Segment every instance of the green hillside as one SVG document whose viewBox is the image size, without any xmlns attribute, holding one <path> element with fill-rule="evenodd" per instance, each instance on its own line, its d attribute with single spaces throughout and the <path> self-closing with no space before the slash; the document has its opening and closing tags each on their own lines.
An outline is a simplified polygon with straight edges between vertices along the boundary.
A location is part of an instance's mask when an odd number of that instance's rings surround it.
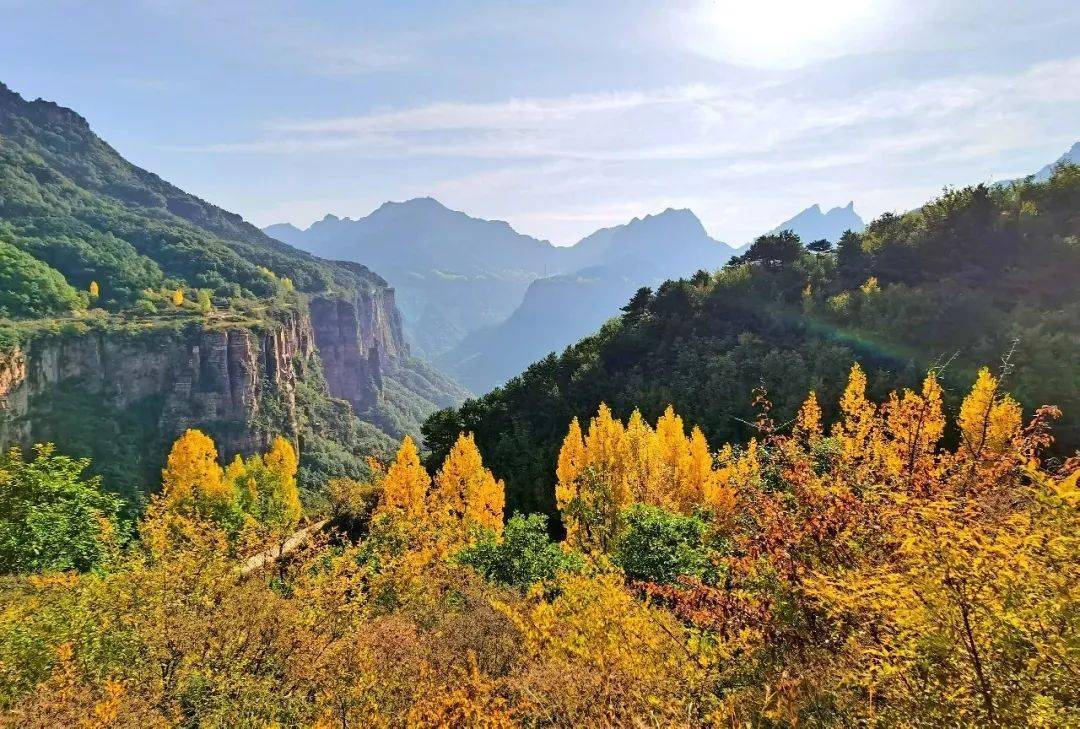
<svg viewBox="0 0 1080 729">
<path fill-rule="evenodd" d="M 131 340 L 130 350 L 150 357 L 166 348 L 184 355 L 203 332 L 248 329 L 263 337 L 305 313 L 312 296 L 332 297 L 380 310 L 357 325 L 379 330 L 368 334 L 381 348 L 381 359 L 366 376 L 374 391 L 359 413 L 329 396 L 321 366 L 295 364 L 296 392 L 275 392 L 260 403 L 258 419 L 230 426 L 276 433 L 294 429 L 303 446 L 300 485 L 317 490 L 331 474 L 365 475 L 364 456 L 384 453 L 405 433 L 417 434 L 424 418 L 437 409 L 459 402 L 467 393 L 450 379 L 408 355 L 389 284 L 362 264 L 325 261 L 266 236 L 239 216 L 212 205 L 131 164 L 95 134 L 79 113 L 45 100 L 29 101 L 0 83 L 0 354 L 37 341 L 73 340 L 91 333 L 115 342 Z M 110 488 L 131 496 L 154 486 L 160 466 L 162 393 L 141 400 L 138 407 L 118 406 L 80 384 L 66 383 L 29 403 L 33 436 L 62 440 L 67 453 L 90 457 Z M 0 387 L 0 442 L 5 440 L 4 391 Z M 87 373 L 101 363 L 86 362 Z"/>
<path fill-rule="evenodd" d="M 943 381 L 958 386 L 970 382 L 978 365 L 1006 360 L 1004 385 L 1029 409 L 1048 402 L 1060 406 L 1065 415 L 1055 429 L 1059 454 L 1080 447 L 1080 294 L 1075 282 L 1080 271 L 1080 168 L 1064 165 L 1045 184 L 1029 181 L 998 188 L 980 186 L 950 191 L 914 212 L 879 217 L 862 234 L 847 233 L 835 250 L 808 251 L 791 233 L 760 237 L 745 254 L 718 271 L 665 283 L 655 291 L 641 290 L 598 334 L 534 364 L 499 390 L 429 418 L 424 428 L 434 463 L 444 457 L 460 429 L 472 431 L 494 473 L 507 481 L 509 508 L 554 511 L 555 457 L 571 417 L 588 418 L 603 400 L 624 419 L 637 406 L 651 422 L 671 402 L 688 420 L 701 426 L 710 442 L 743 442 L 753 431 L 752 390 L 763 387 L 773 405 L 773 420 L 789 422 L 808 389 L 815 389 L 822 403 L 836 403 L 853 359 L 862 362 L 876 398 L 899 385 L 913 385 L 929 367 L 941 367 Z M 956 404 L 958 395 L 947 391 L 946 400 Z"/>
<path fill-rule="evenodd" d="M 337 266 L 273 240 L 240 218 L 181 190 L 130 163 L 92 132 L 86 120 L 71 110 L 46 101 L 28 102 L 0 83 L 0 263 L 13 258 L 15 249 L 60 272 L 73 289 L 85 292 L 93 280 L 100 286 L 100 304 L 111 311 L 136 304 L 144 290 L 183 284 L 212 291 L 215 296 L 264 297 L 275 294 L 276 284 L 265 268 L 288 277 L 301 292 L 316 292 L 386 284 L 379 277 L 360 267 Z M 71 291 L 55 283 L 47 294 L 31 295 L 24 305 L 0 300 L 5 316 L 17 319 L 64 311 L 72 307 Z M 41 267 L 0 265 L 6 291 L 35 289 L 49 274 Z"/>
</svg>

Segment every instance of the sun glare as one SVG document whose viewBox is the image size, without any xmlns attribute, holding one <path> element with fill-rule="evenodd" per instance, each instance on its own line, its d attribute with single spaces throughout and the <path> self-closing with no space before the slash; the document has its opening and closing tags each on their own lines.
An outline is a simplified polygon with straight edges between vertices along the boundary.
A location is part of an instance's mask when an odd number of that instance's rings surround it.
<svg viewBox="0 0 1080 729">
<path fill-rule="evenodd" d="M 776 69 L 796 68 L 811 62 L 855 52 L 874 42 L 885 28 L 892 2 L 877 0 L 826 0 L 815 2 L 800 0 L 706 0 L 692 13 L 686 36 L 692 49 L 709 57 L 739 65 Z"/>
</svg>

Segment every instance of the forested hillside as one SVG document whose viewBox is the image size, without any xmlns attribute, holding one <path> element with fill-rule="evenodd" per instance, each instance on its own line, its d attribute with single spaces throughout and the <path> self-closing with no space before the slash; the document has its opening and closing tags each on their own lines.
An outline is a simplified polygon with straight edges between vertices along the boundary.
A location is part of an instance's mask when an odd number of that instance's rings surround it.
<svg viewBox="0 0 1080 729">
<path fill-rule="evenodd" d="M 408 354 L 392 288 L 364 265 L 322 260 L 270 238 L 237 216 L 210 204 L 129 163 L 95 134 L 78 113 L 45 100 L 29 101 L 0 84 L 0 445 L 57 439 L 68 454 L 91 457 L 111 488 L 132 497 L 146 490 L 156 478 L 164 442 L 194 423 L 215 432 L 229 452 L 250 452 L 278 432 L 303 442 L 302 487 L 321 488 L 330 473 L 365 474 L 364 456 L 387 451 L 394 439 L 418 429 L 426 414 L 459 401 L 466 391 Z"/>
<path fill-rule="evenodd" d="M 488 395 L 432 417 L 423 429 L 437 463 L 461 430 L 472 432 L 495 475 L 506 480 L 510 509 L 554 511 L 555 457 L 570 417 L 586 418 L 604 401 L 622 418 L 638 407 L 652 420 L 671 402 L 713 442 L 742 441 L 754 433 L 751 394 L 758 387 L 767 391 L 777 423 L 790 423 L 806 391 L 816 390 L 829 420 L 853 359 L 864 364 L 871 392 L 879 397 L 898 385 L 914 385 L 927 368 L 938 369 L 949 407 L 958 403 L 950 384 L 968 382 L 982 363 L 999 362 L 1008 387 L 1028 409 L 1053 402 L 1065 412 L 1058 429 L 1058 453 L 1067 454 L 1080 445 L 1080 299 L 1076 285 L 1080 262 L 1080 168 L 1063 165 L 1047 183 L 1022 182 L 1006 187 L 979 186 L 949 191 L 914 212 L 879 217 L 861 234 L 847 234 L 835 249 L 819 242 L 809 250 L 791 233 L 765 236 L 719 271 L 664 283 L 655 290 L 642 289 L 598 334 L 539 362 Z"/>
</svg>

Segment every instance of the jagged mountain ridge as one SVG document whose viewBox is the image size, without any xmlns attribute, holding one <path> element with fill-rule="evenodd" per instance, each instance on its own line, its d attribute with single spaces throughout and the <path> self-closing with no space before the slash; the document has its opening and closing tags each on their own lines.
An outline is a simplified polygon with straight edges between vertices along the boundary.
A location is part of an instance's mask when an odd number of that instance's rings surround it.
<svg viewBox="0 0 1080 729">
<path fill-rule="evenodd" d="M 359 221 L 329 215 L 302 231 L 287 223 L 267 227 L 265 232 L 317 254 L 362 261 L 386 275 L 398 292 L 411 340 L 472 390 L 481 393 L 502 382 L 539 357 L 559 349 L 594 331 L 639 287 L 723 265 L 737 250 L 710 237 L 692 210 L 672 208 L 619 225 L 601 229 L 564 248 L 518 233 L 505 222 L 481 220 L 449 209 L 430 197 L 387 203 Z M 848 228 L 860 233 L 865 227 L 851 204 L 824 212 L 816 203 L 776 228 L 792 230 L 808 241 L 823 237 L 835 241 Z"/>
<path fill-rule="evenodd" d="M 357 260 L 381 272 L 395 287 L 411 341 L 426 355 L 435 356 L 452 350 L 471 333 L 503 322 L 520 306 L 531 283 L 540 278 L 574 272 L 590 266 L 607 266 L 623 258 L 640 260 L 643 267 L 668 262 L 682 273 L 721 264 L 732 254 L 729 247 L 709 237 L 692 212 L 671 210 L 598 231 L 571 247 L 559 247 L 516 231 L 505 222 L 479 219 L 449 209 L 430 197 L 387 203 L 358 221 L 329 215 L 302 231 L 287 223 L 266 227 L 265 232 L 319 255 Z"/>
<path fill-rule="evenodd" d="M 846 206 L 833 208 L 824 213 L 817 202 L 771 230 L 767 234 L 774 234 L 786 230 L 796 233 L 805 242 L 823 239 L 836 243 L 847 229 L 860 234 L 865 228 L 865 223 L 855 211 L 853 202 L 849 202 Z"/>
<path fill-rule="evenodd" d="M 553 351 L 557 351 L 598 329 L 640 286 L 656 286 L 665 279 L 689 275 L 700 269 L 712 270 L 723 265 L 732 255 L 732 249 L 709 238 L 698 218 L 690 211 L 669 209 L 661 213 L 633 219 L 630 223 L 597 231 L 566 251 L 584 266 L 572 272 L 538 279 L 530 284 L 519 307 L 504 322 L 470 333 L 458 346 L 436 359 L 439 364 L 475 392 L 486 392 L 523 370 L 527 365 Z"/>
<path fill-rule="evenodd" d="M 430 355 L 449 349 L 470 331 L 505 319 L 520 302 L 524 290 L 533 279 L 557 271 L 557 248 L 549 243 L 515 232 L 506 222 L 484 220 L 448 209 L 430 197 L 385 203 L 369 215 L 356 220 L 329 215 L 302 231 L 290 225 L 277 225 L 266 228 L 268 234 L 322 256 L 359 261 L 380 271 L 396 288 L 410 339 L 420 354 Z"/>
</svg>

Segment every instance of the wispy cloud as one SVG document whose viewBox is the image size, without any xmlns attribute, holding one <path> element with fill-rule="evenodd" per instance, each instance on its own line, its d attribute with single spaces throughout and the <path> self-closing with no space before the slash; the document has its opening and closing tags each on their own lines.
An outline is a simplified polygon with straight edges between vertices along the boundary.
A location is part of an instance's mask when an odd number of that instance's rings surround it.
<svg viewBox="0 0 1080 729">
<path fill-rule="evenodd" d="M 971 160 L 988 160 L 1030 147 L 1033 140 L 1076 134 L 1066 124 L 1080 116 L 1080 59 L 1080 55 L 1006 74 L 969 74 L 818 97 L 776 83 L 696 84 L 650 90 L 512 99 L 489 102 L 444 102 L 324 119 L 281 119 L 268 123 L 256 139 L 197 147 L 199 152 L 274 155 L 325 153 L 374 160 L 441 160 L 462 166 L 459 173 L 429 180 L 416 194 L 434 194 L 462 208 L 522 225 L 526 232 L 567 243 L 593 223 L 614 224 L 613 211 L 641 214 L 670 206 L 693 206 L 706 222 L 720 220 L 719 236 L 736 241 L 777 223 L 790 212 L 814 201 L 843 203 L 855 197 L 872 213 L 918 203 L 945 183 L 978 181 L 946 178 L 940 170 L 971 169 Z M 925 185 L 913 182 L 933 167 Z"/>
<path fill-rule="evenodd" d="M 264 135 L 255 140 L 213 144 L 197 148 L 205 152 L 288 153 L 351 150 L 373 156 L 442 156 L 487 159 L 551 159 L 617 161 L 750 159 L 754 156 L 796 146 L 821 147 L 820 140 L 843 131 L 846 140 L 832 144 L 833 149 L 890 146 L 893 151 L 941 145 L 945 141 L 968 142 L 986 121 L 1003 117 L 1038 119 L 1043 106 L 1080 103 L 1080 61 L 1079 57 L 1038 66 L 1007 76 L 971 75 L 941 79 L 910 86 L 870 90 L 839 98 L 817 98 L 780 93 L 771 85 L 729 88 L 713 85 L 692 85 L 648 91 L 602 93 L 551 98 L 531 98 L 482 103 L 446 102 L 340 118 L 277 121 L 266 126 Z"/>
<path fill-rule="evenodd" d="M 378 47 L 371 45 L 356 47 L 317 48 L 310 50 L 306 60 L 308 68 L 315 72 L 332 75 L 344 75 L 361 74 L 403 67 L 411 62 L 414 57 L 412 53 L 403 50 Z"/>
</svg>

